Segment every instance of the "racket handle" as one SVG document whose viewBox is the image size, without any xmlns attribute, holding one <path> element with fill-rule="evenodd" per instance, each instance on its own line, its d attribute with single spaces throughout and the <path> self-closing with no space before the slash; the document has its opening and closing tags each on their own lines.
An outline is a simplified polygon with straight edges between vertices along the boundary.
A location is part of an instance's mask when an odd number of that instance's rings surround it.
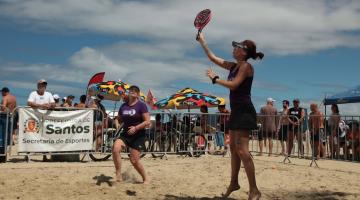
<svg viewBox="0 0 360 200">
<path fill-rule="evenodd" d="M 197 42 L 199 40 L 199 36 L 202 30 L 203 29 L 199 29 L 196 37 Z"/>
</svg>

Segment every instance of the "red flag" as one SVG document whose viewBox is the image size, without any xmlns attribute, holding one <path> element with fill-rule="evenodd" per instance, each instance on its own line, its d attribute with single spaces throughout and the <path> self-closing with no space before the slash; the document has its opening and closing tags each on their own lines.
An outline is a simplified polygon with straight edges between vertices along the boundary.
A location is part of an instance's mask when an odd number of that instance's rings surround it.
<svg viewBox="0 0 360 200">
<path fill-rule="evenodd" d="M 103 77 L 104 79 L 105 72 L 101 72 L 96 74 L 89 80 L 88 86 L 92 84 L 97 83 L 103 82 Z"/>
<path fill-rule="evenodd" d="M 149 89 L 146 99 L 146 103 L 154 110 L 155 110 L 158 108 L 154 105 L 156 101 L 156 99 L 153 95 L 150 89 Z"/>
</svg>

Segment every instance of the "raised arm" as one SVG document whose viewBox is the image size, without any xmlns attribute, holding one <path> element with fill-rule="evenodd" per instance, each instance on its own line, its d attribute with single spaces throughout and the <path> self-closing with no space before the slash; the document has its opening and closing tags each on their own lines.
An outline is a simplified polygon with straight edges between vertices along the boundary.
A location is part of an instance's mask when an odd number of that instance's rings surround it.
<svg viewBox="0 0 360 200">
<path fill-rule="evenodd" d="M 234 66 L 235 63 L 226 61 L 222 58 L 218 57 L 212 52 L 208 46 L 206 41 L 205 40 L 203 33 L 200 33 L 199 38 L 198 40 L 200 44 L 204 50 L 206 54 L 209 59 L 210 60 L 217 65 L 225 69 L 230 70 L 232 66 Z"/>
<path fill-rule="evenodd" d="M 235 90 L 245 79 L 247 77 L 250 75 L 251 66 L 247 63 L 245 63 L 240 66 L 240 67 L 235 78 L 233 80 L 227 81 L 229 80 L 224 80 L 216 79 L 215 82 L 216 83 L 230 89 L 231 90 Z M 207 74 L 210 79 L 214 80 L 215 77 L 219 78 L 218 77 L 211 69 L 207 70 Z"/>
</svg>

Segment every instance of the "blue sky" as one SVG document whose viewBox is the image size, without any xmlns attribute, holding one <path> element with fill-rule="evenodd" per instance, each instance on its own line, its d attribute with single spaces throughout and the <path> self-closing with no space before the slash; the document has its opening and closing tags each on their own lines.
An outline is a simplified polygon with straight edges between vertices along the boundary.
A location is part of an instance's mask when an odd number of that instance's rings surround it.
<svg viewBox="0 0 360 200">
<path fill-rule="evenodd" d="M 90 77 L 97 72 L 106 71 L 105 80 L 122 80 L 129 83 L 138 84 L 146 93 L 149 88 L 159 100 L 185 87 L 189 87 L 223 97 L 228 98 L 228 91 L 222 87 L 212 85 L 205 75 L 205 70 L 211 66 L 222 78 L 226 78 L 227 72 L 215 66 L 207 59 L 195 39 L 196 30 L 193 26 L 193 19 L 197 12 L 205 8 L 210 8 L 213 13 L 212 20 L 204 30 L 205 35 L 211 49 L 219 56 L 231 61 L 231 41 L 236 40 L 252 39 L 257 43 L 258 49 L 266 55 L 262 61 L 252 61 L 256 71 L 252 92 L 253 101 L 258 111 L 268 97 L 272 97 L 279 101 L 275 104 L 279 108 L 282 99 L 300 98 L 304 107 L 308 107 L 310 102 L 321 102 L 325 94 L 333 94 L 359 85 L 360 25 L 360 1 L 341 0 L 337 1 L 282 1 L 278 0 L 260 1 L 219 1 L 213 0 L 185 1 L 132 1 L 90 0 L 86 1 L 74 0 L 53 1 L 31 0 L 0 0 L 0 87 L 7 86 L 18 98 L 19 104 L 24 105 L 30 92 L 35 89 L 37 79 L 46 78 L 49 83 L 49 91 L 63 95 L 73 94 L 77 97 L 85 92 L 85 88 Z M 357 104 L 340 107 L 345 113 L 358 114 L 360 110 Z"/>
</svg>

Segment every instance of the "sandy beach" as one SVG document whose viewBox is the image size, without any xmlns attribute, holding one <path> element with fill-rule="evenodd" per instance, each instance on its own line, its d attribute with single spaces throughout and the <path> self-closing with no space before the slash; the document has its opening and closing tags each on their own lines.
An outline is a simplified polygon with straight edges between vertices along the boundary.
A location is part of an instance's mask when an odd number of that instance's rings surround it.
<svg viewBox="0 0 360 200">
<path fill-rule="evenodd" d="M 170 156 L 166 159 L 155 159 L 148 155 L 142 159 L 146 169 L 151 178 L 151 183 L 147 185 L 140 184 L 141 178 L 132 167 L 128 159 L 123 159 L 123 177 L 125 181 L 121 183 L 114 183 L 114 170 L 112 160 L 101 162 L 84 162 L 80 163 L 60 162 L 42 162 L 40 157 L 36 157 L 29 163 L 24 162 L 21 157 L 12 159 L 8 162 L 0 165 L 0 199 L 91 199 L 181 199 L 221 199 L 220 194 L 225 191 L 230 179 L 230 157 L 208 155 L 197 158 L 182 157 L 174 155 Z M 291 159 L 292 164 L 282 164 L 283 157 L 255 156 L 256 174 L 259 188 L 262 192 L 262 199 L 356 199 L 360 198 L 360 168 L 359 163 L 342 162 L 322 160 L 317 162 L 321 168 L 309 167 L 310 161 L 302 159 Z M 229 199 L 247 199 L 248 184 L 243 167 L 240 173 L 241 189 L 233 193 Z"/>
</svg>

